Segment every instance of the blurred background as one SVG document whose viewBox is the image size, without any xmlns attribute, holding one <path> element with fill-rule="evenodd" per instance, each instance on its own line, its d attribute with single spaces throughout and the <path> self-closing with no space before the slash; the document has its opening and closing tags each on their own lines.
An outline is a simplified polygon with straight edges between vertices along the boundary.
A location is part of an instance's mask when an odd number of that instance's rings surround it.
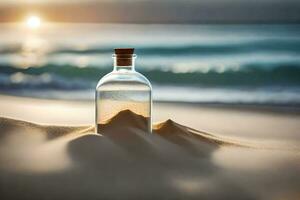
<svg viewBox="0 0 300 200">
<path fill-rule="evenodd" d="M 136 69 L 149 78 L 153 85 L 155 101 L 231 104 L 246 104 L 300 107 L 300 24 L 300 2 L 295 0 L 181 0 L 26 0 L 0 0 L 0 93 L 21 96 L 56 99 L 94 100 L 94 89 L 99 79 L 105 74 L 112 70 L 112 55 L 114 47 L 135 47 L 137 56 Z"/>
</svg>

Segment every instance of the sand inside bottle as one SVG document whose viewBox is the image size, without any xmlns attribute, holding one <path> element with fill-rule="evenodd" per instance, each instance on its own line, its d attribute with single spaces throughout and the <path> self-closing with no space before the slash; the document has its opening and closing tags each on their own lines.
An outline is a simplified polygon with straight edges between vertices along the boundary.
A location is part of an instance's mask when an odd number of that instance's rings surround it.
<svg viewBox="0 0 300 200">
<path fill-rule="evenodd" d="M 121 112 L 126 110 L 130 111 L 134 114 L 142 116 L 147 120 L 146 125 L 147 129 L 149 129 L 151 125 L 151 119 L 150 121 L 151 112 L 151 108 L 149 102 L 151 99 L 151 93 L 149 92 L 150 88 L 144 85 L 130 85 L 130 87 L 126 87 L 126 84 L 114 84 L 116 85 L 103 86 L 97 92 L 98 99 L 102 99 L 97 101 L 96 102 L 99 111 L 97 116 L 98 131 L 101 131 L 101 125 L 106 124 L 110 120 Z"/>
</svg>

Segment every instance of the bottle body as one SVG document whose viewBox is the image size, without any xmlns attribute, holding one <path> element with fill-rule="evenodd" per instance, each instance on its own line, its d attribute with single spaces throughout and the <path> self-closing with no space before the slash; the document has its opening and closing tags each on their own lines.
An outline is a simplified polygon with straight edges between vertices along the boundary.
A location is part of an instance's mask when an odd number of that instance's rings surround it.
<svg viewBox="0 0 300 200">
<path fill-rule="evenodd" d="M 115 66 L 113 71 L 102 78 L 99 82 L 96 88 L 96 102 L 95 100 L 96 108 L 96 132 L 101 134 L 101 127 L 111 122 L 109 121 L 122 112 L 126 111 L 139 118 L 142 118 L 144 124 L 140 127 L 145 127 L 145 131 L 150 132 L 152 131 L 152 88 L 150 83 L 143 75 L 139 73 L 134 70 L 134 66 Z M 120 123 L 125 126 L 127 125 L 130 126 L 130 122 L 126 122 L 127 119 L 123 119 L 124 123 Z M 136 120 L 131 118 L 130 120 Z"/>
</svg>

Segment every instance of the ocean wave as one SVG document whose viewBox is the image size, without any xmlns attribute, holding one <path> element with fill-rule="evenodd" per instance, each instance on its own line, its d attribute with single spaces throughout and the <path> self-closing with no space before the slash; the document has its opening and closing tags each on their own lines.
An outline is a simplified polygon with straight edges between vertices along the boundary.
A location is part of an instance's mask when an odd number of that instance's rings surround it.
<svg viewBox="0 0 300 200">
<path fill-rule="evenodd" d="M 91 82 L 83 81 L 79 79 L 69 79 L 59 76 L 47 73 L 36 75 L 25 74 L 21 72 L 17 72 L 9 75 L 0 73 L 0 90 L 6 91 L 9 90 L 23 89 L 30 90 L 39 90 L 43 89 L 47 90 L 51 89 L 62 90 L 75 90 L 88 89 L 94 86 Z"/>
<path fill-rule="evenodd" d="M 199 55 L 234 54 L 246 53 L 255 52 L 287 52 L 300 53 L 300 39 L 296 38 L 274 38 L 272 39 L 264 39 L 249 41 L 244 41 L 242 40 L 238 42 L 237 41 L 233 42 L 228 41 L 225 43 L 213 43 L 207 44 L 195 41 L 195 44 L 187 44 L 183 45 L 175 44 L 162 44 L 159 46 L 153 46 L 149 44 L 140 45 L 136 44 L 136 52 L 141 55 Z M 114 46 L 88 46 L 84 48 L 78 48 L 75 46 L 66 47 L 68 46 L 60 46 L 49 50 L 44 53 L 49 55 L 58 54 L 84 54 L 82 55 L 91 54 L 110 54 L 113 52 Z M 0 54 L 10 54 L 19 53 L 24 50 L 23 44 L 12 44 L 0 47 Z"/>
<path fill-rule="evenodd" d="M 296 66 L 284 67 L 282 66 L 271 69 L 249 68 L 247 70 L 237 71 L 228 70 L 221 73 L 214 71 L 203 73 L 199 72 L 191 73 L 175 73 L 171 71 L 150 70 L 142 71 L 150 80 L 153 85 L 153 96 L 155 101 L 170 101 L 202 103 L 257 104 L 279 105 L 300 106 L 300 67 Z M 14 95 L 44 98 L 90 100 L 94 99 L 94 90 L 98 80 L 109 71 L 109 69 L 89 68 L 80 68 L 68 66 L 49 66 L 24 69 L 0 66 L 0 92 Z"/>
<path fill-rule="evenodd" d="M 164 71 L 157 68 L 152 70 L 143 69 L 139 71 L 151 80 L 150 81 L 157 84 L 206 86 L 213 87 L 248 87 L 271 86 L 295 86 L 300 87 L 300 66 L 286 65 L 288 66 L 279 66 L 270 68 L 266 68 L 254 66 L 249 66 L 238 70 L 228 69 L 224 71 L 212 70 L 205 72 L 195 71 L 197 72 L 176 73 L 172 71 Z M 0 73 L 1 77 L 0 86 L 1 88 L 30 86 L 31 87 L 37 87 L 64 88 L 81 89 L 84 87 L 89 87 L 96 82 L 103 76 L 111 70 L 108 68 L 98 68 L 92 67 L 80 68 L 72 66 L 61 66 L 47 65 L 43 67 L 18 68 L 10 66 L 0 66 Z M 20 77 L 20 83 L 16 82 L 12 77 L 16 76 L 17 73 Z M 35 83 L 38 86 L 34 86 Z"/>
<path fill-rule="evenodd" d="M 300 107 L 300 88 L 284 87 L 278 87 L 274 86 L 270 87 L 254 88 L 226 88 L 182 86 L 166 85 L 162 86 L 162 85 L 153 84 L 153 101 L 170 102 L 201 103 L 208 104 L 246 104 L 257 105 L 280 106 Z M 4 90 L 0 88 L 0 92 L 7 94 L 21 96 L 52 99 L 77 100 L 93 100 L 95 93 L 94 87 L 79 89 L 72 89 L 65 85 L 59 88 L 53 87 L 44 88 L 36 82 L 36 87 L 34 88 L 23 85 L 25 87 L 17 88 L 12 88 Z M 179 92 L 182 95 L 178 95 Z"/>
</svg>

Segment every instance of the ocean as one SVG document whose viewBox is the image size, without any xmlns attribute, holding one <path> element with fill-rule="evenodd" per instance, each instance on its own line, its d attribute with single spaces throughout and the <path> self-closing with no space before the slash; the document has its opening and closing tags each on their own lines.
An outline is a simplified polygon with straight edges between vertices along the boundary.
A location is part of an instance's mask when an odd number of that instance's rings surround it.
<svg viewBox="0 0 300 200">
<path fill-rule="evenodd" d="M 94 98 L 94 90 L 99 79 L 105 74 L 112 70 L 112 57 L 113 49 L 117 47 L 135 47 L 137 56 L 136 70 L 148 77 L 153 86 L 153 97 L 155 101 L 163 101 L 205 103 L 283 105 L 300 106 L 300 25 L 160 25 L 152 24 L 148 25 L 140 24 L 82 24 L 44 23 L 40 28 L 33 30 L 21 24 L 0 24 L 0 93 L 31 97 L 80 100 L 90 100 Z"/>
</svg>

